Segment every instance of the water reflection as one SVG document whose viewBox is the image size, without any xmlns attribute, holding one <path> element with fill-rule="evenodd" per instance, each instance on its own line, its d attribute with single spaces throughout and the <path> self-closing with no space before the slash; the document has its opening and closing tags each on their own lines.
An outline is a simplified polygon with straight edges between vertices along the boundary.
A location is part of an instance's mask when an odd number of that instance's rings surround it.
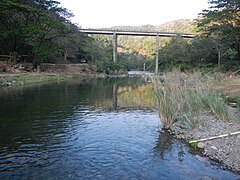
<svg viewBox="0 0 240 180">
<path fill-rule="evenodd" d="M 66 128 L 73 117 L 77 117 L 84 125 L 84 120 L 86 116 L 91 115 L 91 111 L 110 111 L 125 108 L 129 108 L 138 107 L 140 103 L 145 104 L 142 95 L 142 88 L 150 86 L 140 79 L 92 79 L 94 80 L 76 81 L 70 81 L 62 83 L 58 83 L 49 85 L 40 85 L 36 87 L 12 89 L 6 89 L 0 93 L 0 124 L 0 146 L 10 149 L 18 149 L 18 144 L 14 143 L 18 140 L 25 141 L 28 137 L 32 137 L 32 140 L 40 138 L 43 142 L 34 142 L 35 144 L 49 142 L 57 138 L 52 138 L 53 135 L 49 128 L 53 127 L 59 132 Z M 41 139 L 41 134 L 49 134 L 46 139 Z M 151 97 L 146 99 L 146 101 L 152 101 Z M 139 96 L 142 99 L 136 100 Z M 122 91 L 126 89 L 126 93 Z M 146 108 L 150 103 L 145 106 Z"/>
<path fill-rule="evenodd" d="M 146 83 L 139 85 L 140 86 L 134 88 L 131 86 L 119 86 L 118 89 L 118 103 L 119 107 L 128 108 L 149 108 L 153 108 L 154 106 L 154 96 L 153 92 L 152 85 L 151 83 Z"/>
<path fill-rule="evenodd" d="M 202 177 L 206 174 L 216 178 L 232 178 L 237 176 L 229 172 L 222 171 L 214 166 L 200 162 L 188 150 L 187 146 L 167 134 L 159 133 L 158 116 L 155 111 L 147 109 L 153 105 L 152 86 L 140 79 L 94 79 L 83 81 L 71 81 L 23 89 L 9 89 L 0 95 L 0 179 L 113 179 L 190 179 Z M 198 172 L 199 168 L 204 171 Z"/>
<path fill-rule="evenodd" d="M 157 155 L 159 155 L 161 159 L 164 159 L 165 155 L 165 153 L 167 153 L 171 151 L 172 149 L 172 145 L 173 137 L 168 135 L 167 133 L 160 133 L 156 144 L 154 148 Z"/>
<path fill-rule="evenodd" d="M 171 150 L 173 149 L 178 152 L 176 154 L 179 162 L 181 165 L 184 161 L 184 158 L 186 154 L 184 146 L 184 143 L 179 140 L 176 140 L 173 136 L 166 133 L 161 132 L 159 135 L 157 142 L 154 148 L 156 155 L 157 155 L 163 160 L 165 160 L 163 159 L 169 155 L 166 155 L 173 151 Z"/>
</svg>

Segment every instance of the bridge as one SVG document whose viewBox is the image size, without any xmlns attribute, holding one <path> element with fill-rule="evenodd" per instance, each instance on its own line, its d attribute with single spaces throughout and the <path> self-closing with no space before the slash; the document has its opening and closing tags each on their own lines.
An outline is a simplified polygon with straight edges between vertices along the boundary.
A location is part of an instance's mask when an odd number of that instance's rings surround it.
<svg viewBox="0 0 240 180">
<path fill-rule="evenodd" d="M 159 47 L 159 37 L 175 37 L 179 36 L 183 38 L 193 38 L 197 35 L 192 34 L 180 33 L 160 32 L 154 31 L 131 31 L 123 30 L 105 29 L 79 29 L 80 32 L 90 34 L 110 35 L 113 35 L 113 61 L 116 62 L 117 62 L 117 49 L 118 45 L 117 42 L 117 37 L 118 35 L 137 36 L 149 36 L 156 37 L 156 56 L 155 69 L 155 73 L 158 73 L 158 69 L 159 51 L 158 53 Z"/>
</svg>

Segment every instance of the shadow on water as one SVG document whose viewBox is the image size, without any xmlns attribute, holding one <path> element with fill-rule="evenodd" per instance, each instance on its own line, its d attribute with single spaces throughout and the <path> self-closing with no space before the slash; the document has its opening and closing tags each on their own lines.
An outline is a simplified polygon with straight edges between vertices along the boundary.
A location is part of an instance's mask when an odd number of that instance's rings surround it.
<svg viewBox="0 0 240 180">
<path fill-rule="evenodd" d="M 195 155 L 190 153 L 188 148 L 184 143 L 165 133 L 159 133 L 159 122 L 157 113 L 152 108 L 154 104 L 154 98 L 151 84 L 145 82 L 141 79 L 124 79 L 97 79 L 82 81 L 71 81 L 28 88 L 10 89 L 0 92 L 0 179 L 119 179 L 198 179 L 206 177 L 214 179 L 232 179 L 240 177 L 230 172 L 221 170 L 216 166 L 211 165 L 209 161 L 202 161 Z"/>
</svg>

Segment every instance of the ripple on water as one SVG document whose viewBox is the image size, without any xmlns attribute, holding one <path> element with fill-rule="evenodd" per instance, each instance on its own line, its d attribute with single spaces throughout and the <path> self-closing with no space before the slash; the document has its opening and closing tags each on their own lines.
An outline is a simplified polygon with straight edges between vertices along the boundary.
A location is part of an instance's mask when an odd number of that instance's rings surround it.
<svg viewBox="0 0 240 180">
<path fill-rule="evenodd" d="M 95 82 L 97 87 L 87 86 L 71 85 L 65 84 L 36 91 L 32 90 L 29 97 L 23 94 L 24 98 L 20 98 L 19 102 L 15 101 L 19 106 L 15 107 L 15 111 L 17 115 L 9 114 L 5 116 L 0 112 L 0 119 L 1 123 L 0 130 L 0 179 L 185 179 L 199 179 L 202 177 L 210 177 L 213 179 L 237 179 L 239 176 L 229 172 L 221 170 L 217 166 L 213 166 L 209 161 L 203 162 L 193 154 L 189 153 L 189 149 L 182 141 L 175 139 L 167 134 L 159 133 L 159 124 L 158 113 L 154 111 L 142 110 L 126 110 L 122 109 L 111 112 L 101 109 L 102 105 L 99 101 L 104 101 L 111 104 L 111 99 L 107 99 L 109 93 L 97 93 L 99 88 L 110 88 L 106 84 L 99 84 Z M 22 100 L 25 106 L 29 104 L 34 107 L 21 107 Z M 46 104 L 42 104 L 44 97 L 48 108 L 44 108 Z M 0 109 L 4 109 L 0 103 Z M 10 107 L 13 108 L 12 102 Z M 110 90 L 112 92 L 111 85 Z"/>
</svg>

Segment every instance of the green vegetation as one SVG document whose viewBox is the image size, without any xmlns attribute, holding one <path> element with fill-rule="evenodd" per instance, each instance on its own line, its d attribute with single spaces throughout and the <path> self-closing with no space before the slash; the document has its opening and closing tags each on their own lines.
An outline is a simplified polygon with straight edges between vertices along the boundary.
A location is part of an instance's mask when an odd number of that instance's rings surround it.
<svg viewBox="0 0 240 180">
<path fill-rule="evenodd" d="M 153 80 L 157 106 L 162 124 L 164 128 L 169 129 L 176 120 L 181 122 L 191 128 L 194 128 L 200 123 L 205 111 L 206 112 L 210 112 L 214 115 L 219 119 L 224 120 L 228 120 L 228 108 L 226 104 L 222 98 L 215 92 L 214 92 L 210 86 L 210 84 L 213 78 L 208 78 L 211 76 L 206 76 L 199 72 L 192 73 L 190 74 L 177 71 L 173 71 L 164 74 L 162 78 L 152 77 Z"/>
<path fill-rule="evenodd" d="M 117 65 L 112 64 L 112 56 L 113 40 L 111 36 L 101 35 L 88 35 L 78 32 L 78 26 L 71 23 L 68 19 L 73 15 L 66 9 L 60 6 L 59 1 L 45 0 L 1 0 L 0 5 L 0 55 L 11 55 L 15 61 L 20 62 L 25 61 L 32 62 L 35 68 L 38 64 L 43 62 L 60 63 L 77 63 L 86 62 L 96 65 L 99 72 L 104 72 L 109 73 L 119 71 L 123 72 L 127 70 L 143 70 L 143 64 L 145 64 L 145 69 L 149 71 L 154 71 L 155 61 L 155 45 L 156 39 L 153 37 L 144 37 L 118 36 L 118 57 L 119 61 Z M 240 28 L 239 15 L 240 2 L 237 0 L 210 0 L 211 8 L 202 12 L 201 17 L 196 20 L 178 20 L 166 23 L 158 26 L 146 25 L 134 27 L 128 26 L 119 26 L 113 27 L 110 29 L 146 31 L 155 31 L 185 33 L 197 33 L 198 37 L 191 39 L 183 39 L 179 37 L 171 38 L 160 38 L 159 59 L 159 69 L 162 71 L 170 70 L 177 66 L 183 71 L 192 70 L 196 68 L 213 68 L 216 66 L 221 70 L 236 70 L 240 68 Z"/>
<path fill-rule="evenodd" d="M 239 41 L 240 24 L 239 20 L 240 14 L 239 10 L 240 6 L 240 2 L 236 0 L 225 1 L 221 0 L 214 1 L 212 0 L 208 2 L 212 5 L 209 10 L 204 10 L 200 17 L 196 21 L 190 20 L 179 20 L 163 24 L 159 26 L 155 26 L 149 25 L 133 27 L 129 26 L 117 26 L 112 28 L 120 30 L 143 31 L 159 31 L 168 32 L 191 33 L 198 34 L 198 36 L 192 39 L 184 39 L 180 37 L 170 38 L 160 38 L 159 61 L 159 69 L 162 71 L 167 71 L 177 67 L 184 71 L 200 69 L 211 69 L 216 67 L 222 71 L 233 71 L 240 68 L 240 49 Z M 145 37 L 119 36 L 119 61 L 125 63 L 128 67 L 130 69 L 142 70 L 142 64 L 146 63 L 146 70 L 154 71 L 155 45 L 156 39 L 153 37 Z M 112 41 L 111 37 L 101 36 L 101 39 L 107 39 L 108 43 Z"/>
<path fill-rule="evenodd" d="M 0 3 L 0 55 L 11 55 L 13 56 L 12 60 L 19 62 L 24 61 L 33 62 L 35 68 L 40 62 L 63 63 L 73 62 L 75 63 L 80 62 L 88 57 L 86 40 L 89 43 L 94 40 L 80 33 L 77 26 L 67 20 L 72 16 L 65 8 L 61 7 L 59 1 L 45 0 L 2 0 Z"/>
<path fill-rule="evenodd" d="M 75 75 L 65 74 L 25 74 L 17 75 L 19 74 L 16 74 L 12 75 L 0 76 L 0 86 L 7 86 L 4 84 L 9 83 L 11 83 L 8 85 L 30 85 L 42 83 L 54 81 L 61 81 L 75 78 Z"/>
</svg>

